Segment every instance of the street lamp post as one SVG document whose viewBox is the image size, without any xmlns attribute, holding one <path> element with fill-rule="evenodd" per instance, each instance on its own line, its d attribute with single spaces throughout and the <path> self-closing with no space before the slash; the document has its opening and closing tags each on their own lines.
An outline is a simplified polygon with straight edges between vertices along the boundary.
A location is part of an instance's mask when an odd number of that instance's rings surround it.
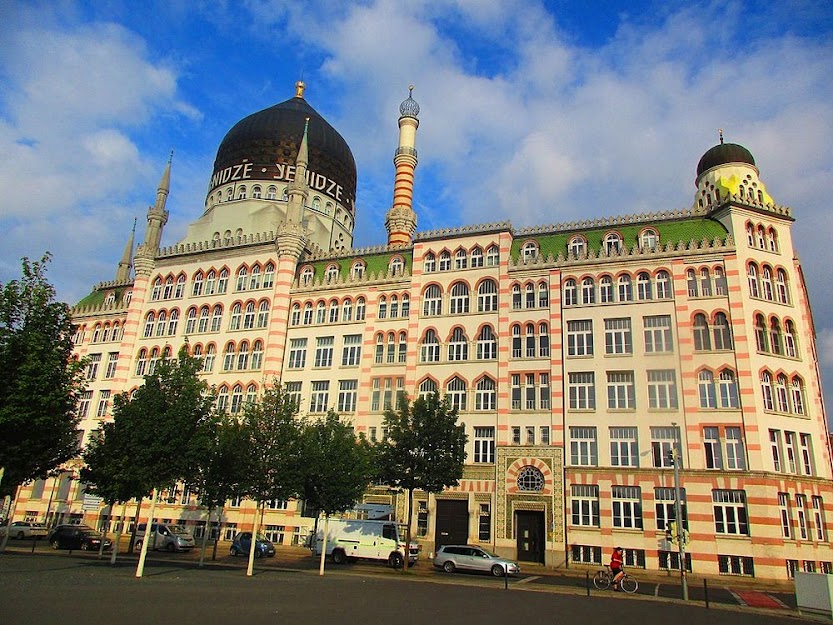
<svg viewBox="0 0 833 625">
<path fill-rule="evenodd" d="M 681 579 L 682 595 L 682 599 L 686 602 L 689 598 L 686 572 L 685 553 L 685 531 L 683 525 L 681 498 L 680 477 L 680 467 L 682 460 L 680 445 L 680 437 L 678 436 L 674 444 L 672 452 L 672 459 L 674 471 L 675 505 L 676 529 L 676 536 L 679 552 L 679 562 Z M 671 425 L 676 427 L 676 423 Z"/>
</svg>

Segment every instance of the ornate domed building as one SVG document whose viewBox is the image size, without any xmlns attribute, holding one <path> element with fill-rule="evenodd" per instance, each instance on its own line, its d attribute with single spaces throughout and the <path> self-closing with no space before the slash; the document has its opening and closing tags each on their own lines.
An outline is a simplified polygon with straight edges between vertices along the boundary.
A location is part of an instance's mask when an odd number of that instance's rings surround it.
<svg viewBox="0 0 833 625">
<path fill-rule="evenodd" d="M 166 167 L 139 247 L 130 239 L 113 281 L 100 283 L 74 309 L 77 355 L 89 358 L 88 389 L 79 408 L 86 437 L 110 416 L 112 395 L 136 388 L 159 359 L 186 346 L 204 362 L 204 378 L 217 389 L 219 407 L 235 414 L 276 377 L 296 397 L 302 413 L 315 416 L 331 408 L 372 441 L 384 438 L 383 413 L 402 392 L 412 397 L 439 390 L 457 408 L 468 433 L 467 463 L 459 486 L 438 494 L 417 493 L 412 522 L 427 553 L 446 543 L 478 543 L 509 557 L 561 567 L 600 564 L 613 544 L 624 546 L 627 565 L 657 571 L 681 568 L 676 519 L 681 516 L 685 568 L 698 574 L 787 578 L 796 570 L 833 571 L 827 511 L 833 501 L 833 477 L 810 306 L 792 236 L 793 211 L 772 201 L 748 149 L 721 141 L 697 163 L 693 207 L 522 229 L 505 222 L 420 233 L 412 204 L 420 108 L 410 94 L 400 108 L 392 204 L 386 218 L 387 246 L 354 249 L 356 167 L 348 143 L 305 101 L 302 83 L 293 98 L 240 120 L 220 142 L 203 210 L 177 245 L 161 248 L 171 167 Z M 134 518 L 84 503 L 83 487 L 68 474 L 26 487 L 17 514 L 48 521 L 76 519 L 110 525 Z M 265 512 L 266 533 L 278 544 L 299 543 L 314 524 L 299 501 L 274 501 Z M 186 485 L 179 484 L 164 495 L 159 517 L 205 532 L 207 519 Z M 230 500 L 215 533 L 223 540 L 253 525 L 254 503 Z M 364 501 L 404 521 L 406 507 L 394 492 L 371 487 Z"/>
</svg>

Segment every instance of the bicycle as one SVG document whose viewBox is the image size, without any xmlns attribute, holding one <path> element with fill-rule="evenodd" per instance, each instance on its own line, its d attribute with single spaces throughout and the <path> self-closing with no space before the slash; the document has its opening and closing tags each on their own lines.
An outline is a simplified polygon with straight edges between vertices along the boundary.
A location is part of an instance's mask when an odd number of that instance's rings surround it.
<svg viewBox="0 0 833 625">
<path fill-rule="evenodd" d="M 604 569 L 598 571 L 593 578 L 593 583 L 596 588 L 600 590 L 607 590 L 613 583 L 614 575 L 611 570 L 609 565 L 606 565 Z M 625 571 L 618 583 L 619 587 L 623 591 L 629 594 L 635 593 L 638 588 L 638 581 Z"/>
</svg>

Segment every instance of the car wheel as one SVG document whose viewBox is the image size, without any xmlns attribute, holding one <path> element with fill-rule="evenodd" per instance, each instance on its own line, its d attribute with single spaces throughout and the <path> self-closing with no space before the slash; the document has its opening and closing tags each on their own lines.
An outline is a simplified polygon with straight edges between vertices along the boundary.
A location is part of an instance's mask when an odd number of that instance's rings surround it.
<svg viewBox="0 0 833 625">
<path fill-rule="evenodd" d="M 332 559 L 334 563 L 340 565 L 345 563 L 347 558 L 345 553 L 342 549 L 337 549 L 332 552 Z"/>
<path fill-rule="evenodd" d="M 52 549 L 57 550 L 59 549 L 59 542 L 57 539 L 53 539 L 51 543 L 51 545 Z"/>
<path fill-rule="evenodd" d="M 90 547 L 89 543 L 85 542 L 82 542 L 80 546 L 80 549 L 84 551 L 88 551 L 90 548 Z"/>
<path fill-rule="evenodd" d="M 391 567 L 395 569 L 401 568 L 403 565 L 403 556 L 399 552 L 395 552 L 390 554 L 388 562 Z"/>
<path fill-rule="evenodd" d="M 455 563 L 450 560 L 449 560 L 444 563 L 442 567 L 444 571 L 448 573 L 452 573 L 455 572 L 456 568 Z"/>
<path fill-rule="evenodd" d="M 26 537 L 25 536 L 24 532 L 20 531 L 22 532 L 18 532 L 17 537 L 17 539 L 22 540 Z"/>
<path fill-rule="evenodd" d="M 259 549 L 255 549 L 254 553 L 254 557 L 257 559 L 261 558 L 263 554 Z"/>
<path fill-rule="evenodd" d="M 135 550 L 137 551 L 141 551 L 143 542 L 140 538 L 139 540 L 136 540 L 134 547 Z"/>
<path fill-rule="evenodd" d="M 175 552 L 176 550 L 176 546 L 174 543 L 170 542 L 166 545 L 166 550 L 169 552 Z"/>
<path fill-rule="evenodd" d="M 237 556 L 238 554 L 238 552 L 235 546 L 231 546 L 229 553 L 230 556 Z"/>
<path fill-rule="evenodd" d="M 496 577 L 503 577 L 504 575 L 504 569 L 501 565 L 497 564 L 496 564 L 492 566 L 491 571 L 492 575 Z"/>
</svg>

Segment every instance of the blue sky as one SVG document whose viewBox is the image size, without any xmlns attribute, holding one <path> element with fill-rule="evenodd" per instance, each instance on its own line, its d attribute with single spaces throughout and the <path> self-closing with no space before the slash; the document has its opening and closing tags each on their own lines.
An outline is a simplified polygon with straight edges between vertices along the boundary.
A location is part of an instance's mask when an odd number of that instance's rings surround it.
<svg viewBox="0 0 833 625">
<path fill-rule="evenodd" d="M 384 214 L 391 200 L 398 108 L 411 83 L 421 107 L 415 197 L 420 230 L 508 219 L 517 227 L 692 206 L 696 161 L 717 139 L 717 128 L 752 151 L 771 196 L 795 212 L 794 236 L 810 289 L 827 396 L 833 400 L 833 291 L 827 269 L 833 265 L 830 210 L 833 175 L 833 7 L 829 2 L 658 2 L 495 0 L 342 2 L 298 0 L 30 2 L 0 2 L 0 220 L 0 282 L 19 274 L 19 258 L 54 254 L 49 274 L 62 300 L 77 301 L 98 281 L 112 279 L 135 216 L 142 225 L 169 151 L 175 150 L 165 245 L 181 239 L 189 222 L 200 216 L 217 146 L 236 120 L 290 97 L 299 76 L 307 82 L 306 99 L 341 132 L 352 148 L 358 167 L 356 246 L 384 243 Z"/>
</svg>

